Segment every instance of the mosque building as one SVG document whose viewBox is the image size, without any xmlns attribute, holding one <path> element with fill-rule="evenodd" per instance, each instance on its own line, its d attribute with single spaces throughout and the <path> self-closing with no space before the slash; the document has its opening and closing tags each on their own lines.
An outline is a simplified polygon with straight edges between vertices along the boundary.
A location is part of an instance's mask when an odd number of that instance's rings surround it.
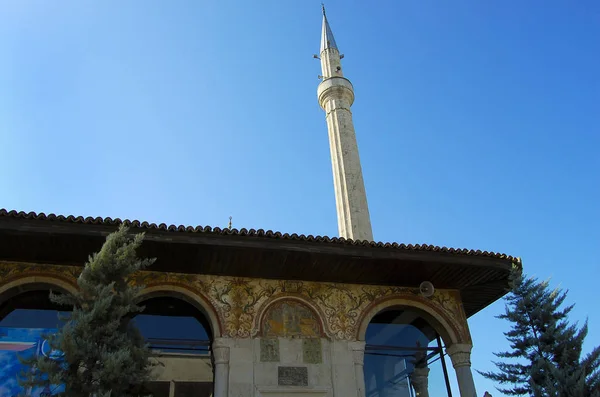
<svg viewBox="0 0 600 397">
<path fill-rule="evenodd" d="M 462 397 L 476 397 L 470 358 L 473 343 L 467 319 L 503 296 L 507 288 L 509 274 L 513 266 L 521 267 L 520 259 L 502 254 L 424 245 L 374 242 L 351 109 L 354 99 L 354 87 L 344 75 L 341 55 L 324 11 L 319 59 L 323 73 L 317 91 L 318 101 L 325 113 L 329 136 L 339 233 L 339 237 L 318 237 L 259 230 L 180 226 L 115 219 L 49 215 L 0 210 L 0 330 L 55 328 L 57 308 L 47 299 L 50 290 L 72 293 L 77 289 L 76 278 L 90 254 L 99 250 L 106 236 L 124 222 L 134 232 L 146 232 L 140 256 L 157 258 L 155 264 L 135 277 L 135 283 L 145 286 L 138 299 L 146 310 L 134 319 L 161 364 L 156 370 L 157 379 L 147 386 L 158 397 L 292 396 L 305 397 L 406 397 L 451 396 L 450 379 L 455 379 Z M 27 345 L 28 341 L 3 341 L 0 333 L 0 348 Z"/>
</svg>

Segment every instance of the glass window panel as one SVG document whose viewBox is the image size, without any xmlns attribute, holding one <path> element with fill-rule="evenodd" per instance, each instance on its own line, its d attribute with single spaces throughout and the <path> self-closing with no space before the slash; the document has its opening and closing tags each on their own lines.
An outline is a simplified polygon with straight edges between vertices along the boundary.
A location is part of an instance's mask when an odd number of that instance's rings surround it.
<svg viewBox="0 0 600 397">
<path fill-rule="evenodd" d="M 210 338 L 206 320 L 196 308 L 184 301 L 172 298 L 154 298 L 142 303 L 145 308 L 144 312 L 138 315 L 132 320 L 154 351 L 187 354 L 208 355 L 210 350 Z"/>
<path fill-rule="evenodd" d="M 436 392 L 429 395 L 447 395 L 445 378 L 441 366 L 439 350 L 435 330 L 415 312 L 408 310 L 393 310 L 384 312 L 374 317 L 367 329 L 364 367 L 365 385 L 367 397 L 414 397 L 419 390 L 413 374 L 415 367 L 429 367 L 430 371 L 428 376 L 429 390 Z"/>
<path fill-rule="evenodd" d="M 26 328 L 44 328 L 48 329 L 59 328 L 64 322 L 59 319 L 59 312 L 55 310 L 18 309 L 15 309 L 0 321 L 0 326 L 3 327 Z M 63 315 L 68 315 L 68 312 L 62 312 Z"/>
</svg>

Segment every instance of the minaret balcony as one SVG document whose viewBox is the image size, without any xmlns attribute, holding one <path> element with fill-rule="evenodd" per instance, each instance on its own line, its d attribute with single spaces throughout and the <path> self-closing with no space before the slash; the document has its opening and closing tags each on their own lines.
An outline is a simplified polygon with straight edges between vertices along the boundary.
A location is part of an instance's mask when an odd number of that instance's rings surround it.
<svg viewBox="0 0 600 397">
<path fill-rule="evenodd" d="M 341 99 L 347 101 L 349 105 L 352 105 L 354 101 L 354 91 L 352 83 L 344 77 L 334 76 L 323 80 L 319 85 L 317 90 L 318 100 L 320 105 L 324 110 L 327 101 L 332 98 L 335 99 Z"/>
</svg>

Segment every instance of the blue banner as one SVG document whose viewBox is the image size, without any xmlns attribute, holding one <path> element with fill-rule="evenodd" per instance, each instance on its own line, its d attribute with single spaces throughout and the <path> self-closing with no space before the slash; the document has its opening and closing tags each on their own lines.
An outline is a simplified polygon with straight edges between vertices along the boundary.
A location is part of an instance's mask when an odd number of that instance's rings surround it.
<svg viewBox="0 0 600 397">
<path fill-rule="evenodd" d="M 19 386 L 17 378 L 21 372 L 28 369 L 19 361 L 18 356 L 25 358 L 42 355 L 51 358 L 55 358 L 60 355 L 51 350 L 47 342 L 43 339 L 43 335 L 51 334 L 57 331 L 56 329 L 33 329 L 0 327 L 0 397 L 32 396 L 33 397 L 49 397 L 65 389 L 62 387 L 56 387 L 36 388 L 25 390 Z"/>
</svg>

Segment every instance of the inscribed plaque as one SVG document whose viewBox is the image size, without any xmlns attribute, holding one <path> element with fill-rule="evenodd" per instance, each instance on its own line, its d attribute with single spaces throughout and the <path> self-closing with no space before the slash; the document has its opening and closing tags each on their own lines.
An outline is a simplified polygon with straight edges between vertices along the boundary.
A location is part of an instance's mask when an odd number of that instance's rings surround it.
<svg viewBox="0 0 600 397">
<path fill-rule="evenodd" d="M 260 338 L 260 358 L 261 362 L 280 362 L 279 346 L 279 342 L 278 338 Z"/>
<path fill-rule="evenodd" d="M 308 386 L 308 371 L 307 367 L 278 367 L 278 386 Z"/>
<path fill-rule="evenodd" d="M 322 363 L 322 355 L 321 338 L 308 338 L 303 340 L 303 357 L 304 363 L 311 364 L 318 364 Z"/>
</svg>

